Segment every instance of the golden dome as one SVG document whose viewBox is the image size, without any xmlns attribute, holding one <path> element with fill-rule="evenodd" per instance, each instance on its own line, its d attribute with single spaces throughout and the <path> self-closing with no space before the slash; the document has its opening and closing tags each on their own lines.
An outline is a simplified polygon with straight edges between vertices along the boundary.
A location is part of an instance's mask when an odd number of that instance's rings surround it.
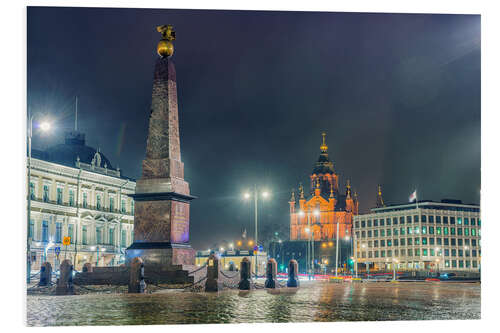
<svg viewBox="0 0 500 333">
<path fill-rule="evenodd" d="M 326 133 L 323 132 L 322 135 L 323 139 L 322 144 L 320 147 L 321 151 L 323 152 L 327 152 L 328 148 L 328 146 L 326 144 L 325 139 Z"/>
<path fill-rule="evenodd" d="M 164 40 L 160 40 L 158 43 L 157 48 L 157 52 L 159 56 L 164 57 L 168 57 L 173 55 L 174 51 L 174 47 L 172 42 L 170 41 Z"/>
</svg>

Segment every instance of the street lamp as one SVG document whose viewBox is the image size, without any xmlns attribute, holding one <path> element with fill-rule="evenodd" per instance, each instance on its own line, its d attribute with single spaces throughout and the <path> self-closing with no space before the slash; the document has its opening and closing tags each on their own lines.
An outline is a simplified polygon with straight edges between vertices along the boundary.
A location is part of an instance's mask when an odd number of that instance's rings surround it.
<svg viewBox="0 0 500 333">
<path fill-rule="evenodd" d="M 253 194 L 254 200 L 254 209 L 255 231 L 255 245 L 257 246 L 256 265 L 256 275 L 258 275 L 257 265 L 258 251 L 258 245 L 259 247 L 258 240 L 258 194 L 259 192 L 255 183 L 254 185 L 253 190 L 250 194 L 250 192 L 246 192 L 244 195 L 245 200 L 246 199 L 250 199 L 250 198 Z M 270 193 L 266 190 L 262 190 L 261 194 L 264 199 L 267 199 L 270 195 Z"/>
<path fill-rule="evenodd" d="M 31 206 L 31 154 L 32 150 L 31 145 L 32 147 L 33 122 L 34 114 L 30 114 L 29 117 L 28 138 L 28 182 L 27 180 L 28 186 L 28 203 L 27 226 L 27 283 L 31 283 L 31 263 L 30 234 Z M 50 123 L 44 120 L 39 126 L 40 129 L 45 132 L 50 129 Z"/>
</svg>

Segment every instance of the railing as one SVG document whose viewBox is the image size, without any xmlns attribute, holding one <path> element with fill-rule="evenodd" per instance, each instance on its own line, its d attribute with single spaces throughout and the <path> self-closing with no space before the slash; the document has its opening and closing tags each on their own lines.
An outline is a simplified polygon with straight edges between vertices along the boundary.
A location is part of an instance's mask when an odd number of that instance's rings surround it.
<svg viewBox="0 0 500 333">
<path fill-rule="evenodd" d="M 76 205 L 77 204 L 70 205 L 69 202 L 64 202 L 58 203 L 57 200 L 43 200 L 43 198 L 35 197 L 37 196 L 32 196 L 31 201 L 35 202 L 51 204 L 66 207 L 75 208 L 79 208 L 97 211 L 102 212 L 110 212 L 110 213 L 126 215 L 133 216 L 133 212 L 131 211 L 126 211 L 124 212 L 120 209 L 115 208 L 111 210 L 109 207 L 101 206 L 98 210 L 97 206 L 80 204 Z"/>
</svg>

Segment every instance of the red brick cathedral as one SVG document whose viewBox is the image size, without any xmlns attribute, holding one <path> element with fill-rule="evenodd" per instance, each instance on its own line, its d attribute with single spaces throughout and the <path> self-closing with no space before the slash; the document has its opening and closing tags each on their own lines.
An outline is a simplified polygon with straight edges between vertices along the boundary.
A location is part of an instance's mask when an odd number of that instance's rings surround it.
<svg viewBox="0 0 500 333">
<path fill-rule="evenodd" d="M 318 241 L 323 240 L 336 240 L 337 224 L 339 224 L 339 237 L 351 236 L 353 216 L 358 214 L 358 209 L 359 205 L 356 193 L 352 194 L 349 180 L 348 179 L 344 194 L 340 193 L 338 176 L 335 172 L 333 164 L 329 159 L 328 154 L 328 147 L 325 141 L 326 134 L 322 133 L 323 141 L 320 147 L 321 152 L 310 177 L 311 182 L 309 195 L 305 195 L 303 186 L 299 183 L 298 194 L 293 191 L 290 201 L 290 240 L 305 240 L 309 239 L 309 232 L 313 233 L 314 240 Z"/>
</svg>

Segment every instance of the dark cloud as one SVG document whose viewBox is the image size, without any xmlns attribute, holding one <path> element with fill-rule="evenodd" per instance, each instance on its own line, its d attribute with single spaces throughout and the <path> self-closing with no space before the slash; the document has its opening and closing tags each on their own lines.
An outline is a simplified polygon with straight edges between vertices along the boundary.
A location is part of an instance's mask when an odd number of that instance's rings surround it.
<svg viewBox="0 0 500 333">
<path fill-rule="evenodd" d="M 196 248 L 207 247 L 219 240 L 237 239 L 244 227 L 253 238 L 252 206 L 241 199 L 241 193 L 255 182 L 273 191 L 272 199 L 262 207 L 261 225 L 287 226 L 288 222 L 288 200 L 291 188 L 301 181 L 308 184 L 308 176 L 318 156 L 322 130 L 326 131 L 330 155 L 344 185 L 348 176 L 359 195 L 362 210 L 366 211 L 375 204 L 376 184 L 382 184 L 386 202 L 402 202 L 416 186 L 423 197 L 438 200 L 444 197 L 459 198 L 466 202 L 479 202 L 480 172 L 480 15 L 435 15 L 174 10 L 65 8 L 29 8 L 28 12 L 28 103 L 35 112 L 46 112 L 58 121 L 58 130 L 49 138 L 34 136 L 34 147 L 43 148 L 62 139 L 62 129 L 73 126 L 73 98 L 79 95 L 79 128 L 86 133 L 89 145 L 98 147 L 129 176 L 139 178 L 146 141 L 156 43 L 159 37 L 154 27 L 167 23 L 173 24 L 177 33 L 174 58 L 177 70 L 182 156 L 193 194 L 200 198 L 192 203 L 191 237 Z"/>
</svg>

